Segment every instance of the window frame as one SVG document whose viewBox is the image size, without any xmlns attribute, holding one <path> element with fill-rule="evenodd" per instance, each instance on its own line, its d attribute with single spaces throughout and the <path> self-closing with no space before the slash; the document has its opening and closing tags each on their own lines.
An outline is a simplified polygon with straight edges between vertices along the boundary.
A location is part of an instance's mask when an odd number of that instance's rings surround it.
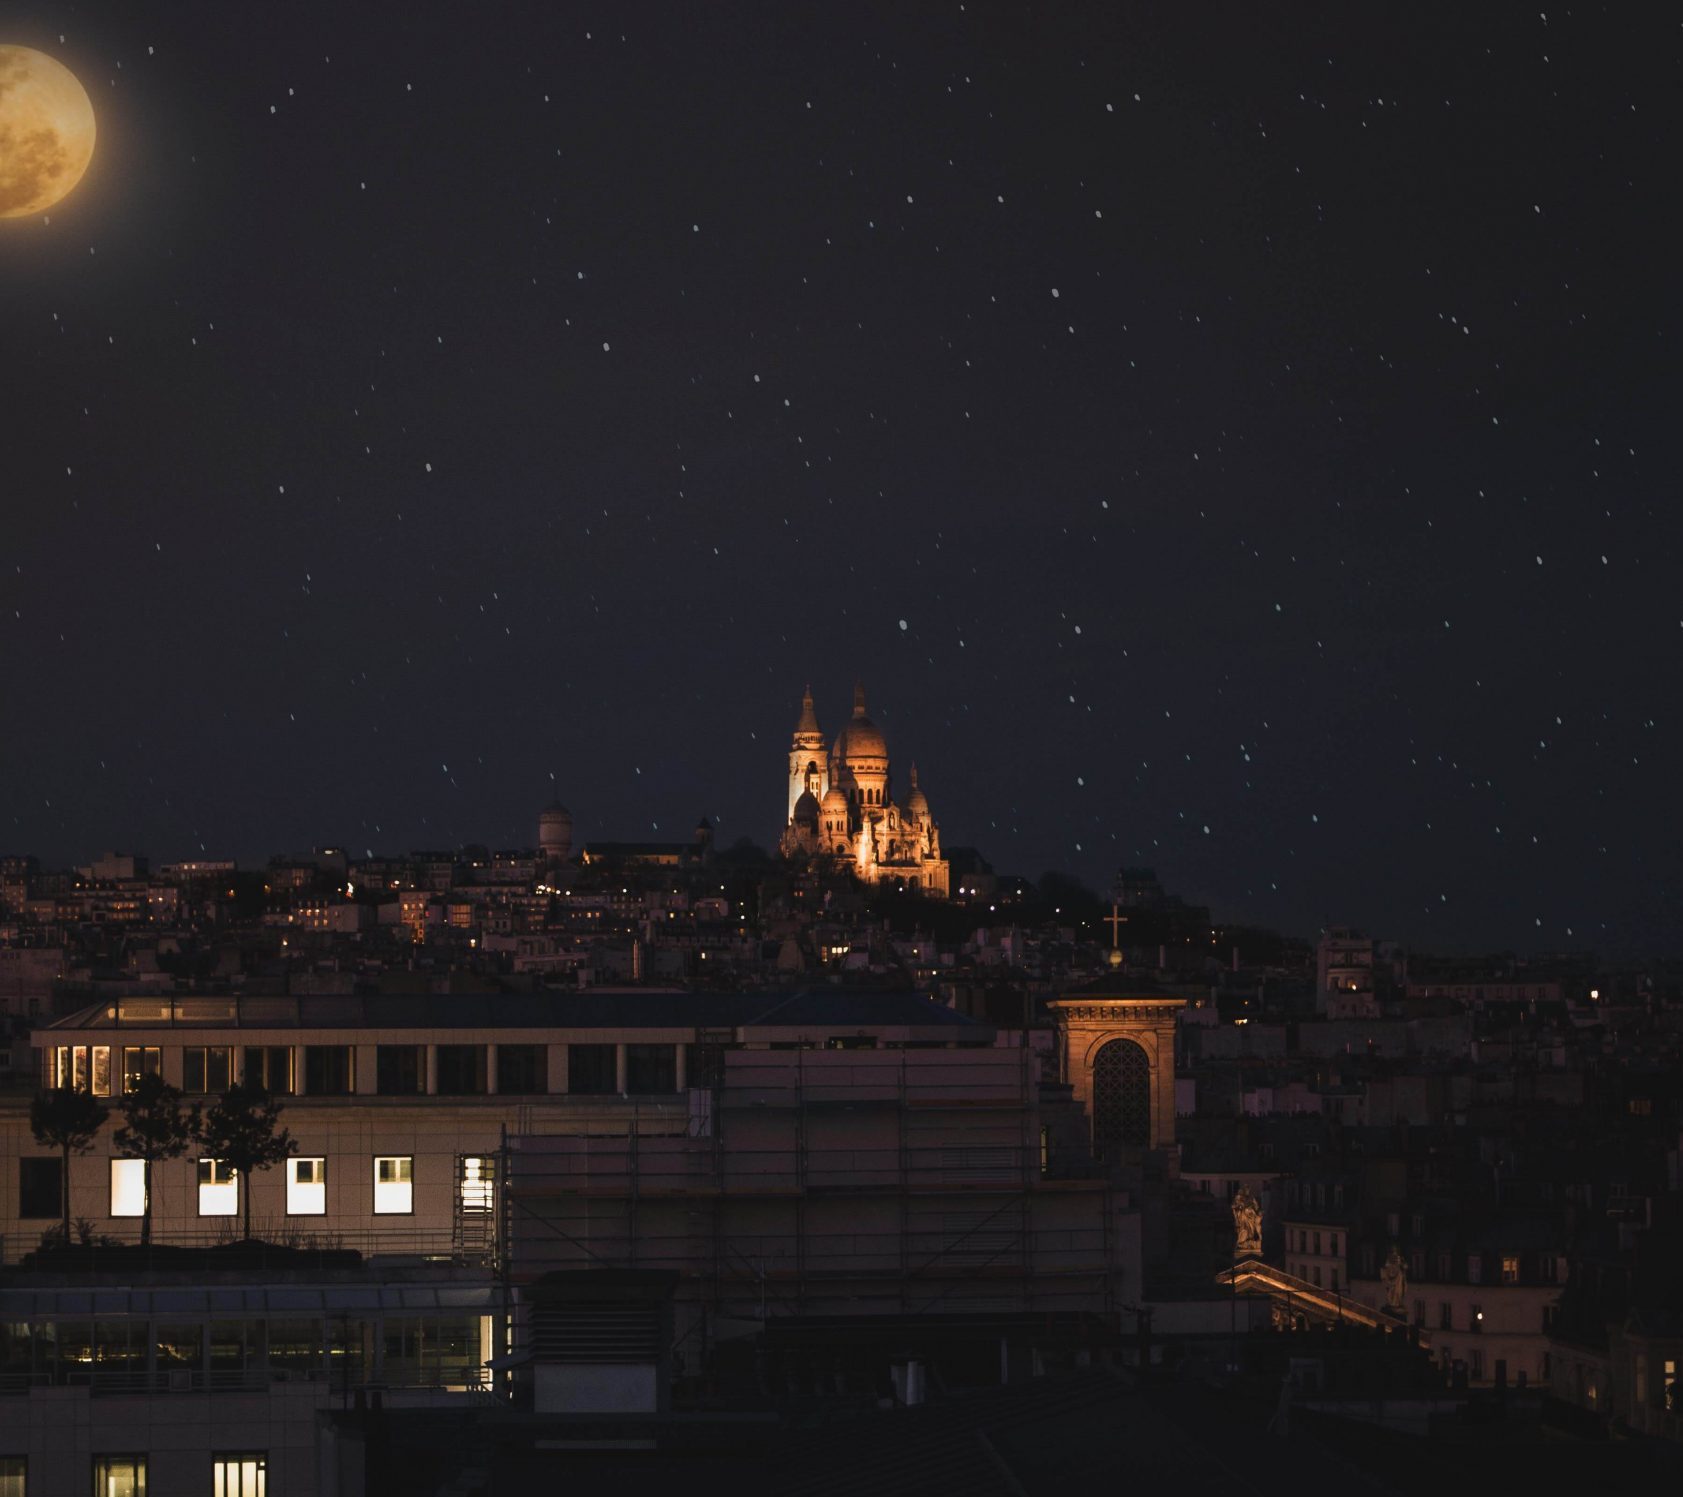
<svg viewBox="0 0 1683 1497">
<path fill-rule="evenodd" d="M 109 1161 L 108 1184 L 108 1215 L 114 1219 L 144 1219 L 149 1191 L 148 1163 L 145 1159 L 125 1156 L 112 1156 Z M 138 1174 L 139 1184 L 138 1205 L 130 1209 L 119 1209 L 119 1174 L 131 1177 Z M 124 1194 L 133 1189 L 132 1180 L 123 1187 Z M 125 1206 L 132 1204 L 125 1200 Z"/>
<path fill-rule="evenodd" d="M 487 1216 L 494 1214 L 496 1202 L 495 1191 L 496 1175 L 495 1156 L 487 1154 L 460 1155 L 458 1167 L 458 1180 L 455 1207 L 462 1215 Z"/>
<path fill-rule="evenodd" d="M 677 1096 L 678 1046 L 670 1043 L 627 1042 L 625 1048 L 625 1090 L 628 1095 L 651 1096 Z M 664 1080 L 670 1077 L 671 1085 L 651 1088 L 639 1085 L 640 1081 L 650 1079 L 646 1073 L 651 1069 L 660 1073 L 657 1079 Z M 633 1073 L 639 1070 L 646 1072 L 642 1077 Z"/>
<path fill-rule="evenodd" d="M 304 1047 L 302 1083 L 304 1093 L 313 1096 L 353 1096 L 357 1094 L 357 1047 L 353 1045 L 322 1045 L 308 1044 Z M 338 1070 L 340 1060 L 343 1064 L 343 1086 L 315 1084 L 325 1079 L 323 1072 Z M 300 1080 L 295 1072 L 295 1084 Z"/>
<path fill-rule="evenodd" d="M 154 1045 L 123 1045 L 120 1052 L 120 1079 L 124 1095 L 134 1091 L 134 1083 L 147 1074 L 162 1074 L 162 1047 Z M 138 1067 L 131 1072 L 130 1056 L 138 1057 Z M 151 1057 L 151 1065 L 147 1064 L 147 1057 Z"/>
<path fill-rule="evenodd" d="M 248 1451 L 212 1451 L 213 1497 L 267 1497 L 267 1451 Z M 248 1486 L 243 1471 L 236 1471 L 236 1481 L 232 1486 L 228 1482 L 228 1465 L 239 1467 L 255 1465 L 255 1484 Z"/>
<path fill-rule="evenodd" d="M 182 1060 L 183 1092 L 193 1095 L 220 1096 L 228 1090 L 235 1078 L 235 1047 L 230 1045 L 196 1045 L 182 1047 Z M 225 1083 L 219 1088 L 212 1085 L 211 1054 L 220 1052 Z M 197 1057 L 197 1078 L 192 1074 L 194 1057 Z"/>
<path fill-rule="evenodd" d="M 548 1046 L 541 1044 L 522 1044 L 498 1045 L 495 1073 L 496 1090 L 499 1095 L 534 1096 L 548 1094 Z M 528 1080 L 541 1083 L 534 1088 L 522 1084 Z M 506 1081 L 514 1081 L 516 1085 L 507 1085 Z"/>
<path fill-rule="evenodd" d="M 147 1458 L 146 1453 L 112 1452 L 95 1452 L 91 1457 L 92 1486 L 96 1497 L 105 1497 L 111 1477 L 116 1474 L 110 1468 L 117 1464 L 126 1464 L 134 1481 L 133 1488 L 134 1497 L 146 1497 L 148 1483 Z"/>
<path fill-rule="evenodd" d="M 60 1221 L 62 1217 L 65 1185 L 65 1176 L 62 1157 L 58 1155 L 21 1155 L 19 1159 L 18 1206 L 18 1220 L 23 1221 Z M 31 1181 L 27 1186 L 24 1178 L 26 1167 L 32 1173 L 50 1172 L 58 1187 L 53 1193 L 53 1205 L 49 1212 L 33 1212 L 25 1209 L 26 1204 L 39 1205 L 38 1195 L 44 1198 L 39 1181 Z"/>
<path fill-rule="evenodd" d="M 201 1218 L 218 1218 L 235 1217 L 240 1214 L 239 1190 L 240 1186 L 239 1173 L 223 1161 L 209 1157 L 199 1157 L 196 1166 L 196 1197 L 197 1215 Z M 204 1193 L 206 1189 L 218 1190 L 232 1188 L 231 1207 L 226 1210 L 206 1211 Z M 227 1180 L 219 1180 L 214 1177 L 219 1169 L 227 1170 L 231 1178 Z M 204 1177 L 208 1165 L 212 1178 L 207 1181 Z"/>
<path fill-rule="evenodd" d="M 427 1057 L 425 1044 L 380 1044 L 375 1047 L 375 1094 L 381 1096 L 418 1096 L 427 1094 Z M 412 1060 L 414 1067 L 414 1086 L 396 1084 L 406 1079 L 403 1074 Z"/>
<path fill-rule="evenodd" d="M 295 1057 L 291 1046 L 260 1046 L 249 1045 L 241 1047 L 240 1073 L 246 1085 L 256 1084 L 271 1096 L 289 1096 L 295 1094 Z M 282 1062 L 283 1075 L 279 1079 L 281 1084 L 276 1085 L 275 1064 L 277 1060 Z"/>
<path fill-rule="evenodd" d="M 490 1093 L 491 1075 L 487 1045 L 482 1044 L 437 1044 L 433 1051 L 433 1083 L 435 1095 L 443 1096 L 482 1096 Z"/>
<path fill-rule="evenodd" d="M 414 1155 L 372 1155 L 373 1214 L 377 1216 L 414 1215 Z M 407 1179 L 382 1182 L 380 1178 L 380 1166 L 385 1160 L 407 1164 Z M 383 1184 L 387 1189 L 395 1189 L 401 1186 L 406 1187 L 405 1205 L 401 1208 L 381 1204 L 381 1193 Z"/>
<path fill-rule="evenodd" d="M 285 1210 L 287 1216 L 325 1216 L 327 1212 L 327 1161 L 325 1156 L 291 1156 L 286 1162 L 285 1191 Z M 320 1203 L 319 1207 L 308 1207 L 294 1204 L 294 1192 L 305 1190 L 320 1191 Z M 318 1166 L 317 1179 L 309 1182 L 302 1182 L 297 1179 L 298 1166 L 304 1164 Z"/>
<path fill-rule="evenodd" d="M 590 1042 L 578 1044 L 569 1043 L 567 1047 L 567 1091 L 569 1095 L 588 1096 L 618 1096 L 618 1064 L 617 1045 L 612 1042 Z M 601 1064 L 606 1052 L 606 1085 L 602 1084 Z M 582 1088 L 577 1084 L 581 1079 L 594 1083 Z M 584 1074 L 592 1070 L 597 1074 L 591 1075 Z"/>
</svg>

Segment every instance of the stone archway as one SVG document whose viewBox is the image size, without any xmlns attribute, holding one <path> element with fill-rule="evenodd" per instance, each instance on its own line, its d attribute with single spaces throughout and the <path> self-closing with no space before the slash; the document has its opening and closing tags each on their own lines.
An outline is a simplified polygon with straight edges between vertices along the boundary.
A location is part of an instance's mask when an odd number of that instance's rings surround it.
<svg viewBox="0 0 1683 1497">
<path fill-rule="evenodd" d="M 1178 996 L 1153 992 L 1129 993 L 1125 988 L 1114 992 L 1085 992 L 1057 997 L 1048 1002 L 1059 1034 L 1060 1077 L 1070 1085 L 1076 1101 L 1087 1110 L 1095 1152 L 1109 1160 L 1119 1160 L 1140 1150 L 1172 1148 L 1175 1134 L 1174 1046 L 1177 1015 L 1184 1003 Z"/>
<path fill-rule="evenodd" d="M 1151 1143 L 1152 1100 L 1150 1059 L 1143 1048 L 1131 1039 L 1117 1038 L 1104 1043 L 1094 1056 L 1092 1077 L 1093 1137 L 1095 1151 L 1102 1157 L 1109 1157 L 1120 1147 L 1144 1147 Z"/>
</svg>

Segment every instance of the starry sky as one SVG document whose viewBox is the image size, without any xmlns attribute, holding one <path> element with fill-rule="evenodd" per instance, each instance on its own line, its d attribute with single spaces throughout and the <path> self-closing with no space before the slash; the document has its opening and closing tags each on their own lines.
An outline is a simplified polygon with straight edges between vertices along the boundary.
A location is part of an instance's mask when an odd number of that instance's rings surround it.
<svg viewBox="0 0 1683 1497">
<path fill-rule="evenodd" d="M 1102 888 L 1119 864 L 1143 864 L 1221 917 L 1305 932 L 1342 922 L 1439 950 L 1677 949 L 1683 627 L 1674 451 L 1679 25 L 1659 7 L 854 4 L 24 4 L 0 31 L 71 66 L 93 96 L 101 137 L 87 180 L 46 218 L 1 222 L 0 845 L 64 863 L 110 848 L 255 860 L 285 849 L 529 845 L 553 781 L 584 839 L 684 837 L 705 812 L 723 840 L 776 841 L 785 807 L 786 747 L 806 682 L 833 732 L 862 676 L 904 788 L 914 758 L 948 845 L 975 845 L 1003 871 L 1067 870 Z"/>
</svg>

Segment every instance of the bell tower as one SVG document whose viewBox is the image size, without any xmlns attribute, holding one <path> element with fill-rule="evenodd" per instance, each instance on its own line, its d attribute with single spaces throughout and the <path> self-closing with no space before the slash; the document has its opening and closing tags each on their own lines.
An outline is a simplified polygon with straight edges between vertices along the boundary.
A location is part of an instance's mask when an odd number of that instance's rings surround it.
<svg viewBox="0 0 1683 1497">
<path fill-rule="evenodd" d="M 1058 1036 L 1060 1075 L 1089 1114 L 1095 1155 L 1109 1161 L 1134 1157 L 1147 1150 L 1172 1149 L 1175 1139 L 1175 1046 L 1177 1018 L 1185 1000 L 1144 983 L 1129 983 L 1118 967 L 1095 981 L 1048 1001 Z"/>
<path fill-rule="evenodd" d="M 803 694 L 802 709 L 793 734 L 790 752 L 786 823 L 792 820 L 796 803 L 803 793 L 810 791 L 816 800 L 821 801 L 828 788 L 825 741 L 817 720 L 811 691 L 809 685 Z"/>
</svg>

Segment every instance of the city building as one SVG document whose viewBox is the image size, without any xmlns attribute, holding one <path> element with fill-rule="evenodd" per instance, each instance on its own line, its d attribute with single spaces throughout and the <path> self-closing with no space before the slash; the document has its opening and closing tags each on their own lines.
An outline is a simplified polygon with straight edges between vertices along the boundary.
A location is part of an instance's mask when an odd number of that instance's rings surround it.
<svg viewBox="0 0 1683 1497">
<path fill-rule="evenodd" d="M 944 899 L 949 893 L 949 865 L 941 853 L 940 834 L 914 764 L 909 771 L 909 787 L 903 808 L 893 797 L 886 737 L 867 715 L 863 684 L 856 685 L 852 717 L 826 748 L 810 689 L 805 693 L 789 751 L 786 824 L 779 846 L 784 857 L 851 872 L 866 884 L 896 883 Z"/>
</svg>

